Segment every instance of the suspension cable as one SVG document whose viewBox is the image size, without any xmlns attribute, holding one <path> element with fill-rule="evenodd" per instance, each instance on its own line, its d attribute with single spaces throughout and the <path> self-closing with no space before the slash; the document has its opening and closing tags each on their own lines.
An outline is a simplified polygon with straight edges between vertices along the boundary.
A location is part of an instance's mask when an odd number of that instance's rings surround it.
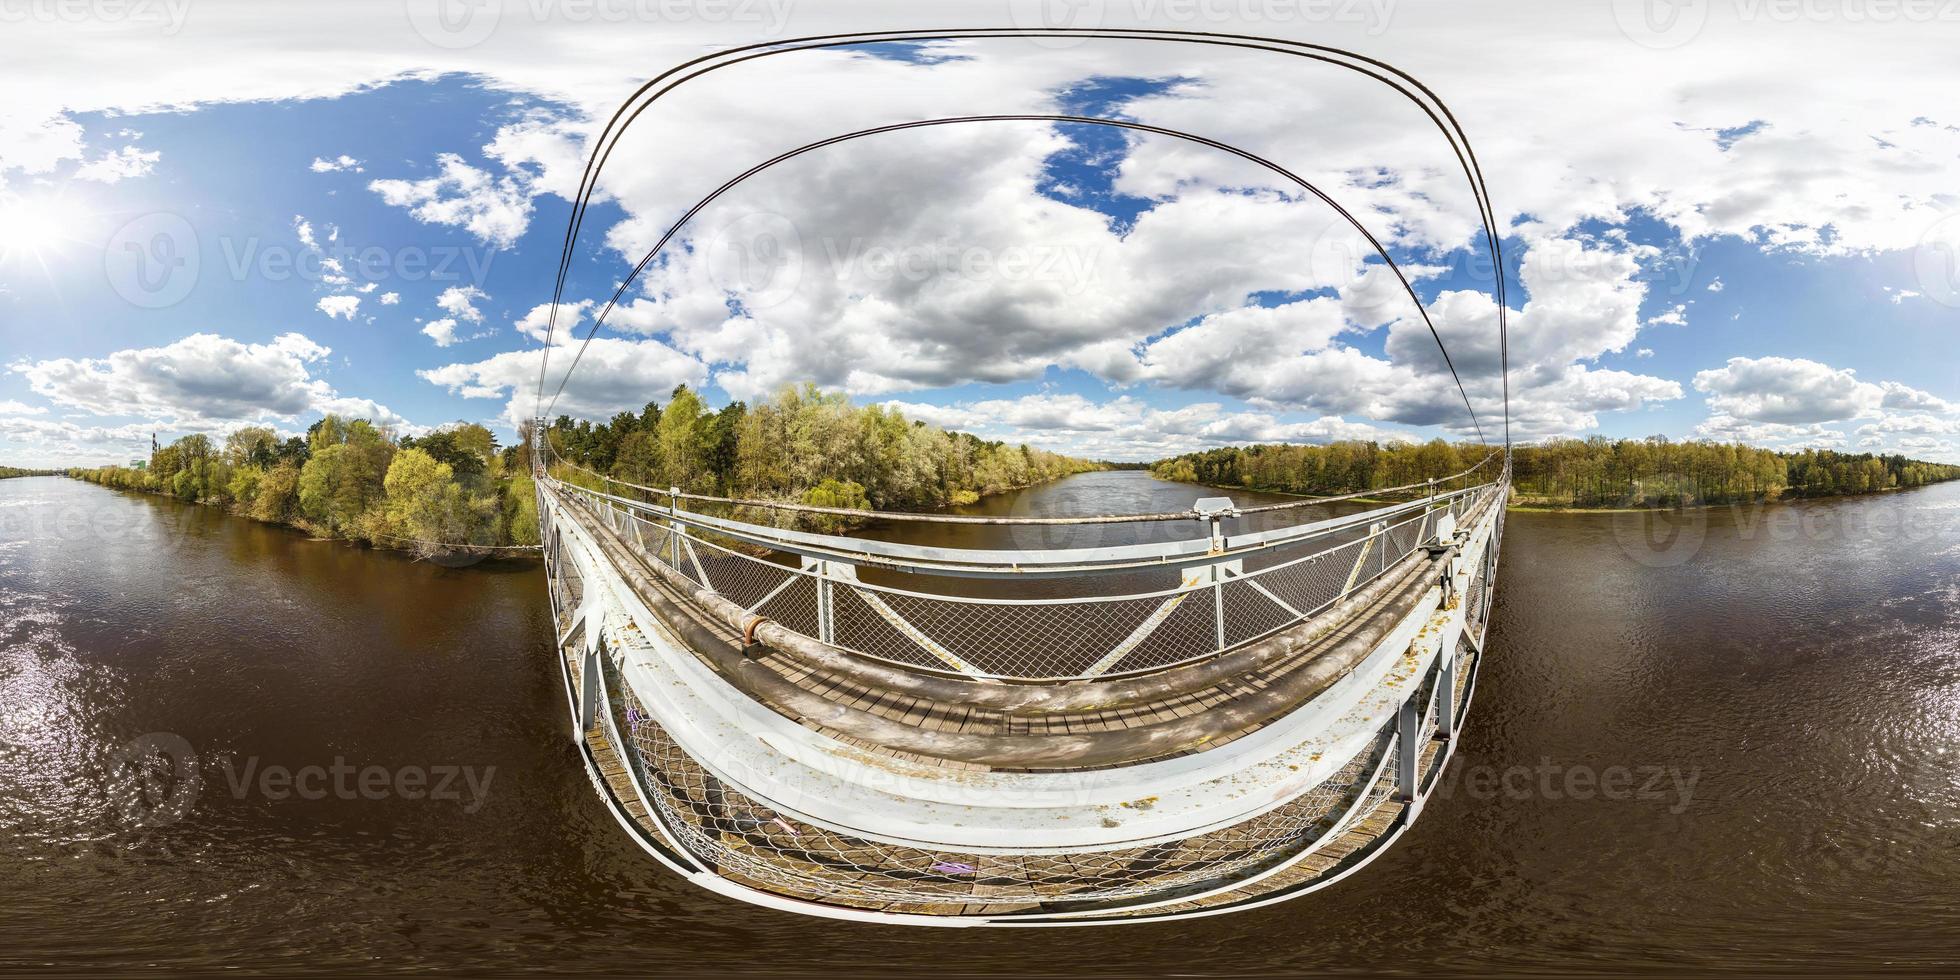
<svg viewBox="0 0 1960 980">
<path fill-rule="evenodd" d="M 868 136 L 931 127 L 982 122 L 1041 122 L 1107 126 L 1182 139 L 1225 152 L 1267 169 L 1313 194 L 1363 236 L 1396 277 L 1432 336 L 1457 387 L 1480 443 L 1490 445 L 1444 342 L 1408 278 L 1377 237 L 1346 208 L 1314 184 L 1270 160 L 1230 144 L 1185 132 L 1126 120 L 1046 113 L 973 115 L 901 122 L 837 135 L 790 150 L 754 166 L 733 177 L 688 209 L 640 260 L 623 280 L 593 321 L 545 412 L 553 410 L 586 350 L 626 292 L 652 262 L 691 219 L 726 192 L 757 174 L 808 152 Z"/>
<path fill-rule="evenodd" d="M 1066 29 L 972 28 L 955 30 L 899 30 L 818 35 L 754 43 L 703 55 L 672 67 L 644 83 L 618 107 L 598 137 L 585 166 L 566 231 L 550 311 L 537 391 L 540 404 L 558 307 L 561 303 L 576 240 L 600 174 L 624 133 L 646 109 L 690 80 L 754 59 L 809 50 L 852 47 L 881 40 L 984 40 L 1000 38 L 1094 38 L 1200 44 L 1267 52 L 1303 58 L 1359 73 L 1382 83 L 1417 106 L 1443 134 L 1466 177 L 1482 218 L 1484 240 L 1493 260 L 1504 412 L 1504 451 L 1508 473 L 1511 448 L 1508 371 L 1508 287 L 1504 270 L 1502 239 L 1478 158 L 1454 113 L 1436 93 L 1406 71 L 1366 55 L 1333 46 L 1239 34 L 1134 28 L 1070 28 Z M 720 58 L 719 63 L 707 65 L 653 91 L 673 77 Z"/>
</svg>

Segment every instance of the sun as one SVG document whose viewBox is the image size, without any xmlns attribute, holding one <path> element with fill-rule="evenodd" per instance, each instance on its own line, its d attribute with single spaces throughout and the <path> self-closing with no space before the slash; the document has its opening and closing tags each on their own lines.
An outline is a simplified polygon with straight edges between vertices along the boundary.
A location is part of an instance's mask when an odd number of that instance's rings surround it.
<svg viewBox="0 0 1960 980">
<path fill-rule="evenodd" d="M 0 196 L 0 257 L 21 253 L 39 253 L 54 246 L 66 233 L 61 213 L 52 199 L 17 195 Z"/>
</svg>

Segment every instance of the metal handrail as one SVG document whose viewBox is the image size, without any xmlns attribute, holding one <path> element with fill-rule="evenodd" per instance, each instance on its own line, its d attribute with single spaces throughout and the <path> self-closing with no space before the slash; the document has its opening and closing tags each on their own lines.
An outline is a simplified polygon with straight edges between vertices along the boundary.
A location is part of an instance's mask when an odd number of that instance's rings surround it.
<svg viewBox="0 0 1960 980">
<path fill-rule="evenodd" d="M 782 529 L 687 511 L 572 484 L 546 476 L 547 485 L 645 513 L 665 521 L 778 551 L 865 567 L 957 577 L 1005 577 L 1074 576 L 1138 570 L 1172 570 L 1227 561 L 1352 530 L 1481 493 L 1496 484 L 1485 484 L 1324 520 L 1263 531 L 1189 538 L 1165 543 L 1116 545 L 1103 547 L 1026 550 L 934 547 Z"/>
<path fill-rule="evenodd" d="M 678 500 L 822 515 L 907 522 L 1008 526 L 1015 525 L 1043 526 L 1142 523 L 1210 519 L 1222 515 L 1191 509 L 1173 512 L 1092 515 L 1072 517 L 1008 517 L 939 514 L 832 507 L 761 498 L 735 498 L 685 492 L 675 487 L 659 488 L 618 479 L 564 459 L 547 434 L 542 439 L 555 462 L 615 485 Z M 1474 465 L 1457 473 L 1393 487 L 1376 488 L 1329 496 L 1304 496 L 1296 500 L 1229 510 L 1221 516 L 1267 513 L 1412 491 L 1434 492 L 1438 487 L 1470 476 L 1503 454 L 1494 451 Z"/>
</svg>

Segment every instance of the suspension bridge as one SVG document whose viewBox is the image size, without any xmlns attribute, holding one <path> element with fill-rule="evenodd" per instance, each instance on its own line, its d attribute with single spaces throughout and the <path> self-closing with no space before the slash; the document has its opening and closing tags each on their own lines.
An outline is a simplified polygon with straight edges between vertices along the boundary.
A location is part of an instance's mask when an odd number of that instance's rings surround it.
<svg viewBox="0 0 1960 980">
<path fill-rule="evenodd" d="M 1325 887 L 1366 866 L 1417 819 L 1458 741 L 1482 662 L 1509 488 L 1508 395 L 1504 446 L 1451 477 L 1337 497 L 1241 508 L 1228 496 L 1198 497 L 1178 512 L 1067 517 L 998 517 L 846 511 L 771 500 L 740 500 L 627 483 L 565 463 L 550 467 L 544 366 L 530 439 L 557 651 L 577 745 L 598 795 L 628 835 L 671 872 L 732 899 L 818 916 L 924 925 L 1078 925 L 1207 915 L 1270 904 Z M 651 103 L 690 79 L 753 59 L 888 40 L 978 40 L 1049 35 L 1156 44 L 1223 45 L 1318 61 L 1374 77 L 1422 108 L 1452 144 L 1486 221 L 1485 244 L 1501 271 L 1501 248 L 1474 155 L 1442 102 L 1399 70 L 1339 49 L 1260 38 L 1167 31 L 1062 30 L 890 32 L 797 39 L 718 52 L 664 74 L 630 98 L 598 138 L 567 230 L 546 354 L 583 212 L 619 134 Z M 702 206 L 761 169 L 838 141 L 909 127 L 1033 119 L 1141 128 L 1232 152 L 1319 196 L 1393 259 L 1334 199 L 1278 165 L 1217 141 L 1124 120 L 1014 114 L 892 121 L 789 150 L 738 175 L 684 214 L 619 286 L 614 303 Z M 804 513 L 872 521 L 991 525 L 1038 547 L 940 547 L 795 529 Z M 1470 429 L 1484 431 L 1451 364 Z M 585 348 L 582 344 L 549 400 L 554 407 Z M 614 307 L 608 302 L 584 336 L 588 344 Z M 1502 337 L 1504 276 L 1495 280 Z"/>
</svg>

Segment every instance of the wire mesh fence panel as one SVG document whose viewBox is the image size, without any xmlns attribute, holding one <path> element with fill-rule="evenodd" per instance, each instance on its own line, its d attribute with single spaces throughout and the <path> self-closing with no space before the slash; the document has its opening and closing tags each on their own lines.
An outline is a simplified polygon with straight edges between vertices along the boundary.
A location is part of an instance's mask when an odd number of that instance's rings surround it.
<svg viewBox="0 0 1960 980">
<path fill-rule="evenodd" d="M 807 636 L 816 637 L 820 634 L 817 581 L 813 577 L 799 574 L 790 579 L 783 588 L 754 609 L 755 613 L 773 620 L 787 628 Z"/>
<path fill-rule="evenodd" d="M 1221 560 L 1235 564 L 1222 588 L 1174 586 L 1209 577 L 1204 565 L 1134 562 L 1113 570 L 1086 566 L 1061 575 L 966 577 L 945 574 L 945 550 L 922 550 L 915 558 L 879 551 L 875 556 L 814 552 L 839 569 L 823 572 L 793 567 L 712 529 L 675 532 L 662 514 L 632 513 L 627 505 L 598 498 L 578 498 L 578 508 L 591 512 L 629 544 L 695 587 L 706 588 L 804 635 L 901 664 L 1018 677 L 1070 677 L 1158 667 L 1200 658 L 1298 623 L 1394 570 L 1423 548 L 1441 515 L 1482 499 L 1488 490 L 1406 505 L 1385 522 L 1367 520 L 1380 511 L 1361 512 L 1300 539 L 1251 544 L 1241 559 L 1227 547 Z M 996 553 L 974 552 L 964 561 L 1019 567 Z M 810 547 L 809 538 L 785 541 L 783 548 Z M 1488 614 L 1479 591 L 1478 612 Z"/>
<path fill-rule="evenodd" d="M 1282 604 L 1275 593 L 1269 593 L 1262 577 L 1254 579 L 1232 579 L 1223 584 L 1221 595 L 1226 645 L 1235 645 L 1283 628 L 1299 619 L 1299 615 Z"/>
<path fill-rule="evenodd" d="M 1358 540 L 1333 549 L 1325 554 L 1301 559 L 1287 565 L 1275 567 L 1257 574 L 1256 580 L 1280 599 L 1309 616 L 1340 599 L 1351 577 L 1360 578 L 1354 574 L 1363 549 L 1368 543 L 1364 540 Z"/>
<path fill-rule="evenodd" d="M 851 597 L 838 603 L 838 643 L 884 657 L 898 650 L 903 660 L 921 653 L 938 666 L 946 666 L 946 654 L 982 673 L 1021 676 L 1070 676 L 1085 671 L 1140 632 L 1155 629 L 1153 618 L 1168 599 L 1156 596 L 1065 603 L 981 603 L 888 591 L 839 587 L 839 594 Z M 1208 642 L 1189 652 L 1197 656 L 1216 644 Z"/>
<path fill-rule="evenodd" d="M 1210 588 L 1185 591 L 1181 600 L 1149 634 L 1136 643 L 1124 657 L 1109 666 L 1105 672 L 1130 671 L 1170 665 L 1217 649 L 1216 614 Z"/>
<path fill-rule="evenodd" d="M 746 609 L 755 605 L 799 574 L 795 569 L 706 546 L 697 546 L 695 553 L 708 580 L 710 589 Z"/>
</svg>

